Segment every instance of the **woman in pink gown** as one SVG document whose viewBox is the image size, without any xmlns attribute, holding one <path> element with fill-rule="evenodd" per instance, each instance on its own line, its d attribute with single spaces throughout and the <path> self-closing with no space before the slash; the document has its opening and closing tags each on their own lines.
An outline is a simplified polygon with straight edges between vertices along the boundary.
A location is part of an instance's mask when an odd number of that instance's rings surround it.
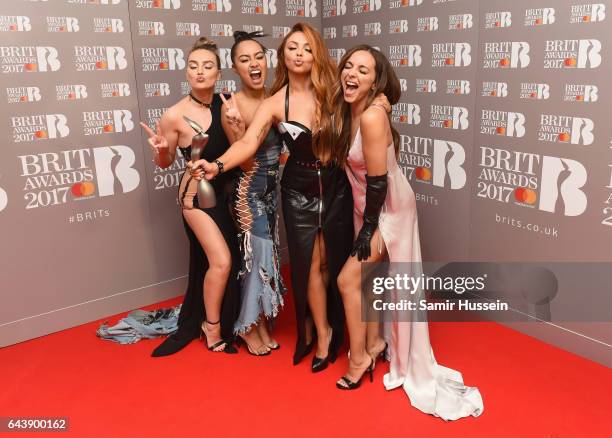
<svg viewBox="0 0 612 438">
<path fill-rule="evenodd" d="M 397 164 L 399 136 L 392 126 L 387 113 L 376 105 L 371 104 L 373 96 L 384 93 L 392 104 L 397 103 L 401 93 L 400 84 L 389 62 L 378 50 L 366 45 L 361 45 L 349 50 L 341 60 L 338 69 L 338 89 L 335 95 L 335 116 L 336 132 L 340 133 L 336 159 L 345 166 L 354 197 L 354 220 L 355 240 L 351 256 L 343 268 L 338 281 L 345 309 L 350 338 L 349 366 L 347 372 L 336 384 L 339 389 L 356 389 L 367 372 L 372 380 L 372 372 L 377 358 L 386 356 L 387 345 L 391 371 L 383 377 L 385 386 L 389 390 L 402 386 L 414 407 L 449 421 L 470 415 L 477 416 L 483 412 L 482 398 L 477 388 L 464 386 L 461 373 L 437 364 L 429 342 L 428 324 L 423 316 L 407 311 L 392 314 L 392 321 L 384 323 L 384 335 L 379 334 L 379 322 L 364 322 L 362 318 L 361 271 L 363 262 L 378 262 L 387 259 L 391 262 L 421 262 L 421 257 L 415 196 L 409 183 Z M 421 289 L 412 299 L 418 301 L 425 296 Z"/>
</svg>

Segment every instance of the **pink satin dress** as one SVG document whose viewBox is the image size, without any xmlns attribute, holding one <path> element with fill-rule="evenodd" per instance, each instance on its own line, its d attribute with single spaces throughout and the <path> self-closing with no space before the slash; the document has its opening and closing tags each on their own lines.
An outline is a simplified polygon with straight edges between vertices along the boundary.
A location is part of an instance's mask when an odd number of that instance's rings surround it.
<svg viewBox="0 0 612 438">
<path fill-rule="evenodd" d="M 483 400 L 477 387 L 468 387 L 464 385 L 461 373 L 437 364 L 430 343 L 427 319 L 421 314 L 418 319 L 407 310 L 391 316 L 385 314 L 384 336 L 389 345 L 390 370 L 384 377 L 384 386 L 389 390 L 402 386 L 409 398 L 412 405 L 423 412 L 440 417 L 445 420 L 454 420 L 471 415 L 477 418 L 483 411 Z M 388 190 L 379 221 L 379 229 L 391 263 L 396 262 L 412 262 L 411 266 L 420 266 L 421 256 L 415 195 L 408 181 L 398 166 L 393 143 L 387 149 Z M 354 204 L 354 224 L 356 236 L 362 226 L 366 195 L 366 166 L 363 153 L 361 133 L 359 129 L 348 155 L 346 170 L 352 189 Z M 425 299 L 424 292 L 420 289 L 412 299 L 416 300 Z M 374 243 L 381 250 L 382 242 Z M 412 275 L 420 275 L 417 271 Z"/>
</svg>

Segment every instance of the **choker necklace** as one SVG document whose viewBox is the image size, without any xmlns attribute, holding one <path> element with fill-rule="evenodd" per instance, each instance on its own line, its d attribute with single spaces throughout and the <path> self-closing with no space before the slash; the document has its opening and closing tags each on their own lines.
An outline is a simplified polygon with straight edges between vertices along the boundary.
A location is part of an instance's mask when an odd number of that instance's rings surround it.
<svg viewBox="0 0 612 438">
<path fill-rule="evenodd" d="M 203 108 L 207 108 L 210 109 L 212 102 L 210 103 L 205 103 L 198 99 L 190 92 L 189 95 L 192 100 L 203 107 Z"/>
</svg>

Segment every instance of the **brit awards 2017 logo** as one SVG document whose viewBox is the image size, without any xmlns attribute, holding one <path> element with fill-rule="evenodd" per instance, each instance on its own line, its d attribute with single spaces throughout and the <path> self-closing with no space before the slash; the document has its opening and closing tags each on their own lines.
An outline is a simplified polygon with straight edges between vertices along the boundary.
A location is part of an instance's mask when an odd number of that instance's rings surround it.
<svg viewBox="0 0 612 438">
<path fill-rule="evenodd" d="M 485 14 L 485 28 L 488 29 L 504 28 L 511 27 L 512 21 L 512 15 L 510 11 L 501 11 L 497 12 L 491 12 Z"/>
<path fill-rule="evenodd" d="M 411 125 L 419 125 L 421 121 L 420 110 L 420 106 L 416 104 L 408 103 L 398 103 L 392 106 L 392 114 L 391 118 L 393 123 L 399 123 Z"/>
<path fill-rule="evenodd" d="M 291 28 L 287 26 L 273 26 L 272 29 L 272 37 L 281 39 L 283 38 L 290 32 Z M 263 31 L 263 27 L 262 29 L 258 29 Z M 245 31 L 247 31 L 246 28 Z"/>
<path fill-rule="evenodd" d="M 473 18 L 472 14 L 457 14 L 455 15 L 450 15 L 448 19 L 449 26 L 448 27 L 449 30 L 454 30 L 469 29 L 473 27 Z"/>
<path fill-rule="evenodd" d="M 317 4 L 317 0 L 289 0 L 285 2 L 286 10 L 286 16 L 297 17 L 315 17 L 318 15 Z"/>
<path fill-rule="evenodd" d="M 524 114 L 517 112 L 512 112 L 493 110 L 482 109 L 481 116 L 480 134 L 523 138 L 526 132 L 525 123 L 526 120 Z"/>
<path fill-rule="evenodd" d="M 43 72 L 57 71 L 61 68 L 61 63 L 58 57 L 58 51 L 55 47 L 47 46 L 0 46 L 0 70 L 4 73 Z"/>
<path fill-rule="evenodd" d="M 254 24 L 243 24 L 242 27 L 243 31 L 250 33 L 255 32 L 264 32 L 264 27 L 260 25 Z M 273 26 L 273 33 L 274 35 L 275 28 L 279 28 L 281 26 Z M 286 27 L 284 28 L 291 29 L 287 27 Z"/>
<path fill-rule="evenodd" d="M 131 92 L 130 91 L 130 87 L 128 83 L 102 83 L 100 85 L 101 97 L 104 98 L 125 97 L 130 96 Z"/>
<path fill-rule="evenodd" d="M 88 95 L 86 86 L 82 84 L 78 84 L 74 85 L 56 85 L 56 97 L 57 101 L 66 101 L 70 100 L 87 99 Z"/>
<path fill-rule="evenodd" d="M 166 48 L 152 47 L 150 48 L 141 48 L 141 61 L 142 71 L 166 71 L 183 70 L 185 67 L 185 60 L 183 50 L 179 48 Z"/>
<path fill-rule="evenodd" d="M 606 17 L 606 5 L 599 3 L 594 4 L 582 4 L 572 5 L 570 12 L 570 23 L 595 23 L 604 21 Z"/>
<path fill-rule="evenodd" d="M 423 4 L 423 0 L 389 0 L 389 8 L 392 9 L 398 8 L 415 6 L 419 6 Z"/>
<path fill-rule="evenodd" d="M 526 9 L 524 25 L 528 27 L 543 25 L 551 24 L 555 23 L 555 8 L 537 8 L 535 9 Z"/>
<path fill-rule="evenodd" d="M 484 97 L 498 97 L 502 98 L 508 96 L 508 84 L 505 82 L 496 82 L 484 81 L 482 87 L 482 91 L 481 95 Z"/>
<path fill-rule="evenodd" d="M 181 0 L 135 0 L 136 8 L 153 9 L 158 9 L 175 10 L 181 8 Z"/>
<path fill-rule="evenodd" d="M 389 23 L 389 33 L 393 34 L 396 33 L 404 33 L 408 32 L 409 29 L 408 24 L 408 20 L 403 19 L 405 20 L 391 20 Z"/>
<path fill-rule="evenodd" d="M 237 90 L 237 88 L 236 81 L 232 80 L 218 80 L 215 85 L 215 93 L 222 93 L 227 94 L 238 91 Z"/>
<path fill-rule="evenodd" d="M 134 127 L 134 124 L 131 111 L 127 110 L 104 110 L 100 111 L 87 111 L 82 113 L 83 119 L 83 133 L 85 136 L 98 135 L 105 133 L 120 133 L 132 131 Z"/>
<path fill-rule="evenodd" d="M 332 49 L 328 49 L 329 54 L 331 58 L 335 60 L 338 63 L 342 57 L 346 52 L 347 51 L 343 48 L 330 48 Z"/>
<path fill-rule="evenodd" d="M 337 31 L 336 27 L 327 27 L 323 29 L 323 38 L 326 39 L 333 39 L 337 38 Z"/>
<path fill-rule="evenodd" d="M 530 46 L 528 42 L 514 42 L 488 42 L 484 44 L 483 68 L 486 69 L 526 68 L 530 63 L 530 54 L 529 56 Z"/>
<path fill-rule="evenodd" d="M 422 64 L 421 47 L 422 46 L 410 44 L 408 45 L 389 45 L 389 61 L 393 67 L 418 67 Z"/>
<path fill-rule="evenodd" d="M 209 35 L 214 37 L 217 36 L 228 37 L 233 35 L 233 28 L 231 24 L 210 24 L 210 31 Z M 196 23 L 181 23 L 186 25 L 191 24 L 198 26 L 197 30 L 199 31 L 199 25 Z M 181 30 L 188 30 L 189 25 L 185 27 L 181 26 Z M 177 37 L 179 32 L 179 23 L 177 23 Z M 182 36 L 188 36 L 186 35 L 179 35 Z"/>
<path fill-rule="evenodd" d="M 471 92 L 471 86 L 470 81 L 466 80 L 460 80 L 449 79 L 447 82 L 447 89 L 446 94 L 459 95 L 469 95 Z"/>
<path fill-rule="evenodd" d="M 545 114 L 542 114 L 540 118 L 540 125 L 538 133 L 538 140 L 548 142 L 564 143 L 578 145 L 591 145 L 594 141 L 594 136 L 593 131 L 595 127 L 594 122 L 590 119 L 582 117 L 565 116 Z"/>
<path fill-rule="evenodd" d="M 32 30 L 30 18 L 27 16 L 14 16 L 0 15 L 0 32 L 27 32 Z"/>
<path fill-rule="evenodd" d="M 520 96 L 521 99 L 526 99 L 545 100 L 549 99 L 550 95 L 550 88 L 549 84 L 543 83 L 521 83 Z"/>
<path fill-rule="evenodd" d="M 417 32 L 430 31 L 434 31 L 438 30 L 439 26 L 438 21 L 438 17 L 433 16 L 431 17 L 423 17 L 417 18 Z"/>
<path fill-rule="evenodd" d="M 10 118 L 14 143 L 29 142 L 36 140 L 41 140 L 63 138 L 69 136 L 70 130 L 67 124 L 67 117 L 63 114 L 45 114 L 41 115 L 21 116 L 14 116 Z"/>
<path fill-rule="evenodd" d="M 123 70 L 127 68 L 127 63 L 126 52 L 124 48 L 116 46 L 74 46 L 74 64 L 77 71 L 95 71 L 118 70 Z"/>
<path fill-rule="evenodd" d="M 586 184 L 587 178 L 586 168 L 579 162 L 571 159 L 525 152 L 513 151 L 494 147 L 480 146 L 481 151 L 479 164 L 480 168 L 476 196 L 482 198 L 525 207 L 534 208 L 551 213 L 561 213 L 566 216 L 580 216 L 587 208 L 587 198 L 582 188 Z"/>
<path fill-rule="evenodd" d="M 434 43 L 432 46 L 432 58 L 431 67 L 465 67 L 471 65 L 471 45 L 468 43 Z"/>
<path fill-rule="evenodd" d="M 158 83 L 144 83 L 144 94 L 145 98 L 156 97 L 162 97 L 170 95 L 170 87 L 168 83 L 164 82 Z"/>
<path fill-rule="evenodd" d="M 189 37 L 196 36 L 200 36 L 200 27 L 198 23 L 194 23 L 176 22 L 176 36 L 184 36 Z M 219 36 L 230 36 L 234 33 L 231 31 L 231 25 L 228 34 L 216 35 Z"/>
<path fill-rule="evenodd" d="M 382 24 L 379 22 L 373 22 L 371 23 L 364 23 L 364 35 L 367 36 L 373 36 L 380 35 L 382 32 Z"/>
<path fill-rule="evenodd" d="M 123 33 L 125 29 L 122 19 L 118 18 L 94 18 L 94 33 Z"/>
<path fill-rule="evenodd" d="M 41 92 L 39 87 L 31 86 L 25 87 L 6 87 L 7 99 L 7 103 L 11 104 L 14 103 L 21 103 L 36 102 L 40 101 L 42 97 Z"/>
<path fill-rule="evenodd" d="M 430 127 L 435 128 L 441 128 L 457 130 L 466 130 L 469 126 L 469 113 L 467 108 L 443 105 L 438 105 L 432 104 L 430 107 Z"/>
<path fill-rule="evenodd" d="M 136 189 L 140 182 L 140 176 L 137 170 L 133 168 L 136 158 L 132 149 L 123 145 L 96 147 L 92 149 L 87 148 L 18 156 L 21 166 L 21 175 L 24 179 L 24 198 L 26 202 L 25 208 L 30 209 L 64 204 L 70 201 L 81 201 L 94 198 L 96 188 L 99 197 L 111 196 L 122 193 L 128 193 Z"/>
<path fill-rule="evenodd" d="M 165 27 L 163 22 L 156 21 L 152 21 L 138 20 L 138 36 L 161 36 L 165 35 Z"/>
<path fill-rule="evenodd" d="M 347 38 L 356 37 L 358 36 L 358 32 L 357 25 L 345 25 L 344 27 L 343 25 L 343 30 L 342 34 L 343 38 Z"/>
<path fill-rule="evenodd" d="M 465 187 L 467 177 L 464 167 L 466 155 L 463 146 L 457 142 L 416 136 L 401 135 L 399 160 L 398 164 L 408 179 L 422 183 L 453 190 L 458 190 Z"/>
<path fill-rule="evenodd" d="M 602 45 L 600 41 L 595 39 L 582 39 L 578 40 L 547 40 L 545 44 L 544 69 L 571 69 L 575 68 L 584 69 L 588 68 L 593 69 L 599 67 L 602 60 L 601 53 Z"/>
<path fill-rule="evenodd" d="M 435 79 L 416 79 L 416 92 L 419 93 L 436 93 L 437 89 L 437 83 Z"/>
<path fill-rule="evenodd" d="M 346 4 L 347 0 L 322 0 L 323 18 L 328 18 L 332 17 L 345 15 L 347 12 L 347 8 Z"/>
<path fill-rule="evenodd" d="M 353 0 L 353 14 L 359 14 L 369 12 L 377 11 L 381 9 L 382 4 L 382 0 Z"/>
<path fill-rule="evenodd" d="M 276 0 L 242 0 L 241 13 L 244 14 L 271 15 L 275 15 L 277 12 L 277 7 Z"/>
<path fill-rule="evenodd" d="M 192 11 L 209 12 L 230 12 L 232 9 L 232 5 L 231 0 L 192 0 Z"/>
<path fill-rule="evenodd" d="M 563 100 L 567 102 L 598 102 L 598 94 L 599 90 L 597 86 L 593 85 L 571 84 L 566 84 L 565 88 L 565 92 Z"/>
</svg>

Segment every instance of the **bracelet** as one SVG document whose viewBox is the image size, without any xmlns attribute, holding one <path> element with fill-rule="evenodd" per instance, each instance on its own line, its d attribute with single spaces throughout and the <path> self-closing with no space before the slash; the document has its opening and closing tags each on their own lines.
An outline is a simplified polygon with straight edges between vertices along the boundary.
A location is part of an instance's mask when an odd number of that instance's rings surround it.
<svg viewBox="0 0 612 438">
<path fill-rule="evenodd" d="M 224 165 L 220 160 L 216 159 L 214 162 L 218 167 L 218 174 L 222 174 L 224 171 Z"/>
</svg>

